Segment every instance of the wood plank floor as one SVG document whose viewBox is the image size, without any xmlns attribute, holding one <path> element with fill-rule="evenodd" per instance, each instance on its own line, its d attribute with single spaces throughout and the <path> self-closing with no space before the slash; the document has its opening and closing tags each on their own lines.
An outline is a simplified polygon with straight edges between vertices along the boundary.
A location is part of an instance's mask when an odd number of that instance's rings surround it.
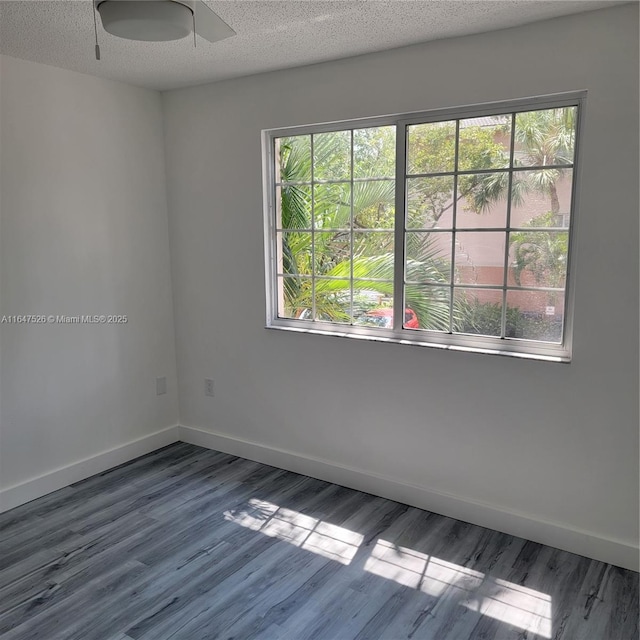
<svg viewBox="0 0 640 640">
<path fill-rule="evenodd" d="M 638 640 L 638 574 L 589 559 L 318 480 L 180 442 L 0 515 L 0 639 L 7 640 L 374 640 L 422 639 L 435 640 Z"/>
</svg>

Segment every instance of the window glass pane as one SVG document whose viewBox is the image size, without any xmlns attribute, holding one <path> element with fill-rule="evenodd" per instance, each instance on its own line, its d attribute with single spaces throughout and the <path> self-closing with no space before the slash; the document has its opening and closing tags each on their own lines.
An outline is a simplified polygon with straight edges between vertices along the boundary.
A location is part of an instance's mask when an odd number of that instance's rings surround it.
<svg viewBox="0 0 640 640">
<path fill-rule="evenodd" d="M 451 252 L 452 234 L 448 232 L 412 232 L 406 234 L 406 250 L 405 254 L 406 268 L 406 280 L 410 282 L 427 283 L 438 283 L 445 284 L 450 282 L 451 272 Z"/>
<path fill-rule="evenodd" d="M 303 136 L 283 137 L 275 140 L 276 161 L 276 182 L 311 182 L 311 135 L 301 135 Z"/>
<path fill-rule="evenodd" d="M 508 284 L 518 286 L 560 288 L 565 287 L 568 247 L 568 232 L 519 231 L 510 233 L 509 240 L 509 273 Z"/>
<path fill-rule="evenodd" d="M 354 280 L 353 293 L 354 325 L 388 329 L 393 327 L 393 282 L 375 283 L 375 289 L 372 283 Z"/>
<path fill-rule="evenodd" d="M 407 285 L 405 289 L 405 316 L 404 329 L 422 329 L 448 332 L 450 323 L 450 289 L 446 287 L 415 285 Z M 418 327 L 414 327 L 417 321 Z"/>
<path fill-rule="evenodd" d="M 314 223 L 316 229 L 348 229 L 351 225 L 351 183 L 337 183 L 335 184 L 318 184 L 314 186 Z"/>
<path fill-rule="evenodd" d="M 511 137 L 511 116 L 506 115 L 471 118 L 460 120 L 458 159 L 458 170 L 463 171 L 481 169 L 503 168 L 509 166 Z"/>
<path fill-rule="evenodd" d="M 536 171 L 518 171 L 513 173 L 511 223 L 511 227 L 568 227 L 571 207 L 573 170 L 569 169 L 549 169 Z"/>
<path fill-rule="evenodd" d="M 277 232 L 277 272 L 287 275 L 311 275 L 311 244 L 312 234 L 305 232 L 301 233 L 297 232 Z"/>
<path fill-rule="evenodd" d="M 455 283 L 460 284 L 489 285 L 504 285 L 504 267 L 506 234 L 502 232 L 468 232 L 458 231 L 455 237 Z"/>
<path fill-rule="evenodd" d="M 456 288 L 454 292 L 454 306 L 456 313 L 456 319 L 454 323 L 454 330 L 459 333 L 500 337 L 501 333 L 503 290 L 479 289 L 466 289 Z"/>
<path fill-rule="evenodd" d="M 304 185 L 288 185 L 283 187 L 277 187 L 276 192 L 276 224 L 277 228 L 291 229 L 311 229 L 311 187 Z"/>
<path fill-rule="evenodd" d="M 311 278 L 297 277 L 278 276 L 277 283 L 278 317 L 282 318 L 301 319 L 311 320 L 311 297 L 312 283 Z"/>
<path fill-rule="evenodd" d="M 344 231 L 340 232 L 323 233 L 317 232 L 314 234 L 315 262 L 315 275 L 329 275 L 335 277 L 345 276 L 350 278 L 351 262 L 351 235 L 349 231 Z"/>
<path fill-rule="evenodd" d="M 407 215 L 407 228 L 453 228 L 453 206 L 454 176 L 441 176 L 428 178 L 411 178 L 406 181 Z"/>
<path fill-rule="evenodd" d="M 354 221 L 356 227 L 374 229 L 393 229 L 395 213 L 395 180 L 377 180 L 375 181 L 364 181 L 354 183 Z"/>
<path fill-rule="evenodd" d="M 431 173 L 453 172 L 455 168 L 455 154 L 456 120 L 449 121 L 411 125 L 407 127 L 407 174 Z"/>
<path fill-rule="evenodd" d="M 518 291 L 508 290 L 507 295 L 507 314 L 506 337 L 557 343 L 562 342 L 562 330 L 564 318 L 564 306 L 565 302 L 564 293 L 539 291 Z"/>
<path fill-rule="evenodd" d="M 393 281 L 394 262 L 393 258 L 394 248 L 394 233 L 370 231 L 368 232 L 354 232 L 353 236 L 354 248 L 354 277 L 361 278 L 380 278 Z"/>
<path fill-rule="evenodd" d="M 396 126 L 385 126 L 353 130 L 354 178 L 395 178 L 396 138 Z"/>
<path fill-rule="evenodd" d="M 342 280 L 315 278 L 315 305 L 316 309 L 315 320 L 319 321 L 337 323 L 351 323 L 351 318 L 350 312 L 351 306 L 351 288 L 349 280 Z"/>
<path fill-rule="evenodd" d="M 313 141 L 314 180 L 342 180 L 351 178 L 351 131 L 339 131 L 326 133 L 314 134 Z"/>
<path fill-rule="evenodd" d="M 514 161 L 515 166 L 542 166 L 564 164 L 572 164 L 574 156 L 577 108 L 574 106 L 561 108 L 524 112 L 516 114 Z"/>
<path fill-rule="evenodd" d="M 465 174 L 458 177 L 458 198 L 456 217 L 456 228 L 471 228 L 506 227 L 506 220 L 509 178 L 509 172 L 494 172 L 496 173 Z"/>
</svg>

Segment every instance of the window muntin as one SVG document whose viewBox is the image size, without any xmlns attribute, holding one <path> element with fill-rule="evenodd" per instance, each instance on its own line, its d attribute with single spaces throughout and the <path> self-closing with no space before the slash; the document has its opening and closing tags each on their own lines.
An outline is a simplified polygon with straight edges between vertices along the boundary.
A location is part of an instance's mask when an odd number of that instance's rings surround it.
<svg viewBox="0 0 640 640">
<path fill-rule="evenodd" d="M 576 143 L 580 95 L 553 101 L 483 107 L 478 113 L 415 114 L 405 118 L 376 119 L 374 123 L 296 130 L 294 135 L 268 131 L 274 206 L 268 208 L 268 252 L 272 257 L 267 283 L 271 295 L 268 325 L 490 351 L 548 356 L 567 361 L 570 355 L 570 316 L 568 289 L 569 246 L 573 222 Z M 394 301 L 404 301 L 394 312 Z"/>
</svg>

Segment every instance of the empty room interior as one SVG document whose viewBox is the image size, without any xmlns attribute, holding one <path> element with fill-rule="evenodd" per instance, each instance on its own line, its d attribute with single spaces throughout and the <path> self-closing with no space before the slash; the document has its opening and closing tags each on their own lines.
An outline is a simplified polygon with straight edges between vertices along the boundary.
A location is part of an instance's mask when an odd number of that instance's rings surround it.
<svg viewBox="0 0 640 640">
<path fill-rule="evenodd" d="M 639 640 L 639 2 L 494 0 L 167 0 L 1 1 L 0 16 L 0 639 L 13 640 Z"/>
</svg>

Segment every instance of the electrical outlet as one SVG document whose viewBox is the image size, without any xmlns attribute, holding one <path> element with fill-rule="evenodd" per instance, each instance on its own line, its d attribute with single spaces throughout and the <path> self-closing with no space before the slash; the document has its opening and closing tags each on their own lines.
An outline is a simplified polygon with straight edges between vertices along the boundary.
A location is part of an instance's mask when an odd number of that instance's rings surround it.
<svg viewBox="0 0 640 640">
<path fill-rule="evenodd" d="M 163 395 L 167 393 L 167 388 L 166 377 L 160 377 L 156 378 L 156 394 L 159 395 Z"/>
<path fill-rule="evenodd" d="M 211 397 L 215 396 L 214 395 L 214 384 L 213 379 L 205 379 L 205 395 Z"/>
</svg>

